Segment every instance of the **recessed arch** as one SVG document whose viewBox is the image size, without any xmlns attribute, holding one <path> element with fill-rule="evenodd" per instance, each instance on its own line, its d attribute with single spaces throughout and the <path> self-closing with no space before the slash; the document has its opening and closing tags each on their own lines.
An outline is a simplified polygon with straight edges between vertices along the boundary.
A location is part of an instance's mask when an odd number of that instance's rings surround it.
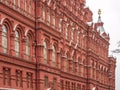
<svg viewBox="0 0 120 90">
<path fill-rule="evenodd" d="M 25 30 L 22 25 L 19 24 L 15 24 L 13 30 L 14 31 L 16 31 L 16 29 L 23 38 L 25 31 Z"/>
<path fill-rule="evenodd" d="M 35 37 L 35 35 L 33 31 L 29 29 L 30 30 L 26 30 L 25 32 L 25 36 L 29 36 L 29 38 L 33 40 Z"/>
<path fill-rule="evenodd" d="M 2 18 L 0 24 L 3 25 L 5 25 L 7 28 L 9 35 L 11 33 L 13 29 L 13 25 L 11 21 L 7 18 L 3 18 L 3 20 Z"/>
</svg>

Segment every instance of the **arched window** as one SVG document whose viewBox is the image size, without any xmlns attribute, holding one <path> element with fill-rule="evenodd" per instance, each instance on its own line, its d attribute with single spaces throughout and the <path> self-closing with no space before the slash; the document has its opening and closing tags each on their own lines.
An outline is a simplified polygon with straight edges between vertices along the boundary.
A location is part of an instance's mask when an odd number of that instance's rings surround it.
<svg viewBox="0 0 120 90">
<path fill-rule="evenodd" d="M 7 29 L 5 25 L 3 25 L 2 28 L 2 44 L 3 52 L 6 53 L 7 53 L 8 45 L 8 36 L 7 38 L 8 34 L 7 36 L 8 32 Z"/>
<path fill-rule="evenodd" d="M 27 35 L 26 40 L 26 55 L 28 60 L 30 60 L 30 39 Z"/>
<path fill-rule="evenodd" d="M 15 31 L 15 48 L 16 56 L 19 56 L 20 46 L 20 39 L 18 31 Z"/>
<path fill-rule="evenodd" d="M 48 52 L 47 48 L 47 44 L 44 40 L 44 62 L 47 63 L 47 58 Z"/>
<path fill-rule="evenodd" d="M 52 58 L 53 66 L 56 66 L 56 50 L 54 44 L 52 47 L 53 52 L 52 53 Z"/>
</svg>

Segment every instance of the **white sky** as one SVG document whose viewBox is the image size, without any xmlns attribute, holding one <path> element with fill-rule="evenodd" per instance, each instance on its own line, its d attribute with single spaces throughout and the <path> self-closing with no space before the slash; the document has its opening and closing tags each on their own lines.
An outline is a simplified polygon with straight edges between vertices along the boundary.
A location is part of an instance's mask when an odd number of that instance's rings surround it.
<svg viewBox="0 0 120 90">
<path fill-rule="evenodd" d="M 110 51 L 117 48 L 117 42 L 120 41 L 120 28 L 119 30 L 120 24 L 120 0 L 86 0 L 86 5 L 90 7 L 89 8 L 93 11 L 93 18 L 94 22 L 96 22 L 98 18 L 98 9 L 101 9 L 102 12 L 101 19 L 104 23 L 104 27 L 106 32 L 110 34 Z M 120 54 L 114 54 L 114 55 L 117 59 L 116 75 L 116 89 L 114 90 L 120 90 L 120 85 L 119 87 L 120 83 Z M 112 54 L 111 51 L 110 54 Z"/>
</svg>

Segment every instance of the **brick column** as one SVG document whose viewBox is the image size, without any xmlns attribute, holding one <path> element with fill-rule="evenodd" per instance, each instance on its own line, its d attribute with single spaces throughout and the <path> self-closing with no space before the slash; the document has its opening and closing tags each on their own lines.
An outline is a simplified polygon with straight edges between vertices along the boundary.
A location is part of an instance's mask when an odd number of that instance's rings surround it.
<svg viewBox="0 0 120 90">
<path fill-rule="evenodd" d="M 72 67 L 73 59 L 71 57 L 69 60 L 69 72 L 72 73 Z"/>
<path fill-rule="evenodd" d="M 2 49 L 2 25 L 0 25 L 0 52 L 4 51 Z"/>
<path fill-rule="evenodd" d="M 15 49 L 15 34 L 13 32 L 10 36 L 10 49 L 9 47 L 10 51 L 10 54 L 14 56 L 16 56 Z"/>
<path fill-rule="evenodd" d="M 23 37 L 22 41 L 22 45 L 21 48 L 22 46 L 21 53 L 21 57 L 24 59 L 26 59 L 26 52 L 25 54 L 26 50 L 26 39 L 27 38 Z"/>
<path fill-rule="evenodd" d="M 62 57 L 61 63 L 62 61 L 61 65 L 62 63 L 61 68 L 64 72 L 65 71 L 65 67 L 66 57 L 65 55 L 63 56 Z"/>
<path fill-rule="evenodd" d="M 49 60 L 50 61 L 48 61 L 51 67 L 52 65 L 53 67 L 52 58 L 52 52 L 53 52 L 52 48 L 53 42 L 51 37 L 50 42 L 50 48 L 47 50 L 49 50 L 48 54 L 49 52 L 49 58 L 48 56 Z"/>
<path fill-rule="evenodd" d="M 36 43 L 33 43 L 32 46 L 32 56 L 31 54 L 32 58 L 32 61 L 35 62 L 36 62 L 35 54 L 35 50 L 36 48 L 35 47 Z"/>
<path fill-rule="evenodd" d="M 57 66 L 60 70 L 61 66 L 60 68 L 61 65 L 61 63 L 60 59 L 61 59 L 60 55 L 60 51 L 58 51 L 57 54 Z"/>
</svg>

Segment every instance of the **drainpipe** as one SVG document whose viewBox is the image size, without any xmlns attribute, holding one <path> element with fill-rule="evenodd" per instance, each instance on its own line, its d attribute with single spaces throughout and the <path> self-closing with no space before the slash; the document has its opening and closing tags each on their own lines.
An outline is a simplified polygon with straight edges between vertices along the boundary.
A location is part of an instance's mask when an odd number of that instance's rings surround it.
<svg viewBox="0 0 120 90">
<path fill-rule="evenodd" d="M 35 82 L 36 86 L 36 90 L 40 90 L 41 89 L 37 87 L 39 86 L 38 83 L 39 85 L 38 81 L 39 82 L 38 78 L 38 74 L 39 70 L 38 67 L 39 63 L 38 65 L 37 52 L 37 31 L 36 33 L 37 29 L 37 15 L 36 17 L 37 13 L 36 15 L 37 11 L 37 0 L 34 1 L 35 7 L 35 13 L 34 11 L 35 19 L 35 53 L 36 65 L 36 70 L 35 68 L 36 72 L 35 74 L 37 75 L 35 75 L 36 79 L 35 77 L 36 84 Z"/>
</svg>

